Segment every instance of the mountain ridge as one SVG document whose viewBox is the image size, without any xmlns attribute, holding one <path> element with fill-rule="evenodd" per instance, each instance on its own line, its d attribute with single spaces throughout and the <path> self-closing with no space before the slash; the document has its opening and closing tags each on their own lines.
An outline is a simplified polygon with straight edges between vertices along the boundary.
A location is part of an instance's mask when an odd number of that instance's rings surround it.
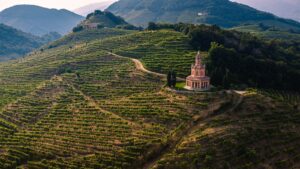
<svg viewBox="0 0 300 169">
<path fill-rule="evenodd" d="M 160 0 L 144 0 L 140 1 L 134 0 L 121 0 L 111 5 L 107 10 L 126 18 L 128 22 L 138 25 L 146 26 L 148 22 L 152 21 L 155 22 L 164 22 L 175 23 L 179 22 L 199 24 L 203 23 L 206 24 L 215 24 L 225 28 L 232 27 L 247 23 L 254 23 L 266 21 L 273 25 L 276 25 L 283 28 L 288 27 L 288 29 L 300 29 L 300 23 L 295 21 L 281 18 L 269 13 L 260 11 L 245 5 L 227 0 L 202 0 L 204 1 L 190 0 L 186 1 L 178 0 L 174 1 L 166 0 L 158 1 Z"/>
<path fill-rule="evenodd" d="M 39 36 L 41 36 L 50 32 L 57 32 L 63 35 L 71 31 L 73 27 L 83 19 L 83 17 L 65 9 L 50 9 L 34 5 L 17 5 L 6 9 L 0 12 L 0 22 L 18 29 L 22 30 L 23 32 L 27 32 Z"/>
<path fill-rule="evenodd" d="M 17 58 L 26 54 L 43 45 L 44 44 L 59 38 L 60 36 L 56 33 L 53 32 L 45 35 L 46 36 L 41 37 L 35 36 L 31 34 L 27 33 L 21 31 L 6 25 L 2 24 L 0 24 L 0 61 L 4 61 L 12 59 Z"/>
</svg>

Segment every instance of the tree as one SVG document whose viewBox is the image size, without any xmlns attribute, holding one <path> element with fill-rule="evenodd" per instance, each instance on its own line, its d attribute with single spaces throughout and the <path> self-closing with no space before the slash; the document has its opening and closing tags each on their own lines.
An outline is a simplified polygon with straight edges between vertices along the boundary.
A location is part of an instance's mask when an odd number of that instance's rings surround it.
<svg viewBox="0 0 300 169">
<path fill-rule="evenodd" d="M 77 26 L 73 28 L 73 32 L 79 32 L 83 30 L 83 26 L 79 25 L 81 26 Z"/>
<path fill-rule="evenodd" d="M 176 86 L 177 81 L 176 72 L 172 70 L 173 71 L 169 71 L 167 75 L 167 83 L 168 87 L 176 87 Z"/>
<path fill-rule="evenodd" d="M 167 83 L 168 87 L 171 87 L 172 84 L 171 83 L 172 72 L 170 70 L 167 75 Z"/>
<path fill-rule="evenodd" d="M 211 80 L 213 84 L 222 86 L 225 88 L 229 88 L 231 83 L 232 85 L 239 78 L 234 78 L 232 77 L 237 77 L 237 75 L 240 71 L 240 62 L 238 56 L 237 58 L 237 53 L 234 49 L 230 49 L 226 48 L 223 46 L 216 43 L 212 43 L 211 46 L 207 60 L 207 66 L 208 72 L 211 77 Z"/>
<path fill-rule="evenodd" d="M 157 27 L 156 23 L 152 22 L 149 22 L 148 26 L 148 30 L 157 30 L 158 27 Z"/>
<path fill-rule="evenodd" d="M 97 29 L 103 29 L 105 27 L 101 24 L 98 24 L 97 27 Z"/>
<path fill-rule="evenodd" d="M 94 14 L 95 13 L 91 13 L 87 15 L 86 19 L 90 19 Z"/>
<path fill-rule="evenodd" d="M 94 13 L 94 15 L 102 15 L 104 13 L 100 10 L 95 10 Z"/>
<path fill-rule="evenodd" d="M 176 72 L 174 71 L 172 71 L 171 82 L 171 86 L 175 88 L 176 86 L 177 81 Z"/>
</svg>

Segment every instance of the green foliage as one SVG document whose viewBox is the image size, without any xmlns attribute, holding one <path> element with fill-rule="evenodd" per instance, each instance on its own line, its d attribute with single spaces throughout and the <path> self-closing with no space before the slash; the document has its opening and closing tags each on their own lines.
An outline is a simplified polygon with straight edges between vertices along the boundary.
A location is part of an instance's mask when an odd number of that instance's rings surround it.
<svg viewBox="0 0 300 169">
<path fill-rule="evenodd" d="M 83 26 L 79 25 L 73 28 L 73 32 L 79 32 L 83 30 L 84 29 Z"/>
<path fill-rule="evenodd" d="M 223 46 L 221 46 L 216 43 L 212 43 L 211 48 L 210 48 L 207 60 L 207 69 L 211 77 L 211 81 L 213 84 L 217 84 L 222 86 L 226 89 L 230 88 L 231 84 L 233 84 L 237 83 L 236 79 L 235 78 L 235 74 L 230 72 L 238 72 L 240 71 L 238 67 L 239 62 L 239 58 L 237 52 L 233 49 L 228 49 Z"/>
<path fill-rule="evenodd" d="M 128 34 L 133 33 L 135 32 L 133 31 L 119 29 L 105 28 L 101 29 L 93 30 L 86 30 L 78 32 L 71 33 L 53 42 L 47 46 L 45 47 L 52 48 L 57 47 L 65 45 L 69 45 L 69 46 L 71 49 L 74 45 L 82 43 L 87 43 L 97 39 L 102 39 L 115 36 L 119 36 Z"/>
<path fill-rule="evenodd" d="M 3 61 L 11 59 L 17 58 L 26 54 L 43 45 L 44 44 L 49 42 L 57 38 L 59 38 L 59 35 L 53 33 L 40 37 L 34 36 L 30 34 L 22 32 L 11 27 L 1 24 L 0 25 L 0 61 Z"/>
<path fill-rule="evenodd" d="M 242 57 L 241 54 L 238 54 L 235 49 L 228 49 L 223 46 L 212 45 L 211 49 L 209 50 L 208 65 L 209 73 L 212 78 L 212 82 L 217 85 L 221 85 L 227 88 L 232 84 L 245 84 L 249 86 L 263 88 L 270 88 L 284 90 L 290 90 L 299 91 L 299 83 L 296 79 L 300 78 L 300 73 L 296 68 L 293 68 L 279 61 L 274 61 L 267 59 L 257 58 L 250 56 Z"/>
<path fill-rule="evenodd" d="M 262 38 L 268 40 L 274 39 L 291 40 L 296 40 L 296 41 L 300 39 L 300 32 L 296 30 L 292 29 L 288 29 L 284 28 L 283 29 L 277 28 L 274 27 L 276 26 L 271 26 L 268 24 L 260 23 L 258 24 L 246 24 L 235 27 L 230 29 L 231 30 L 236 30 L 242 32 L 249 32 L 254 35 Z"/>
<path fill-rule="evenodd" d="M 86 20 L 82 22 L 79 26 L 84 26 L 84 24 L 95 23 L 99 24 L 98 25 L 98 29 L 101 29 L 105 27 L 110 28 L 115 28 L 131 30 L 138 30 L 141 28 L 138 28 L 128 23 L 122 18 L 118 16 L 116 16 L 112 13 L 108 11 L 106 11 L 96 10 L 96 11 L 87 15 Z"/>
<path fill-rule="evenodd" d="M 167 75 L 167 86 L 175 88 L 176 86 L 177 81 L 176 72 L 172 70 L 173 71 L 169 71 Z"/>
<path fill-rule="evenodd" d="M 196 49 L 208 50 L 211 47 L 209 60 L 208 64 L 209 72 L 212 77 L 213 84 L 222 86 L 228 89 L 232 84 L 245 85 L 253 87 L 278 89 L 283 90 L 292 90 L 299 91 L 300 82 L 296 79 L 300 79 L 300 54 L 300 41 L 282 41 L 278 40 L 266 41 L 258 38 L 250 34 L 233 31 L 223 30 L 216 26 L 212 26 L 184 24 L 177 24 L 173 25 L 167 24 L 157 24 L 155 29 L 173 29 L 184 33 L 189 36 L 189 43 Z M 212 42 L 216 42 L 222 46 L 211 46 Z"/>
</svg>

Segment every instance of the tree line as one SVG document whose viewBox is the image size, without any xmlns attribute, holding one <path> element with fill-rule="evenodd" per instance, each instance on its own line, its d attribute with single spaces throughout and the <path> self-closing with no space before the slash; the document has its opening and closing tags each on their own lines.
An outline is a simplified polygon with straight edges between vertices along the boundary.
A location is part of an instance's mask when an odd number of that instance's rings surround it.
<svg viewBox="0 0 300 169">
<path fill-rule="evenodd" d="M 300 41 L 272 40 L 264 40 L 249 33 L 244 33 L 232 30 L 224 30 L 215 25 L 210 26 L 206 25 L 201 25 L 185 24 L 181 23 L 177 24 L 163 24 L 149 23 L 148 30 L 171 29 L 184 33 L 188 36 L 190 45 L 196 50 L 201 50 L 210 52 L 205 60 L 207 65 L 208 73 L 211 77 L 212 83 L 217 86 L 221 86 L 225 88 L 237 87 L 253 87 L 269 89 L 285 90 L 300 91 Z"/>
</svg>

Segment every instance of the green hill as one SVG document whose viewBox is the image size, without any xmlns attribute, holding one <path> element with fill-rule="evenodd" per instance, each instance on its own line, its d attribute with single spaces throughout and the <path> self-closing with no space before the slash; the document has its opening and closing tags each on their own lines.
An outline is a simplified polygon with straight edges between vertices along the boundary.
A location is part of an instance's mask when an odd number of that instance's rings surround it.
<svg viewBox="0 0 300 169">
<path fill-rule="evenodd" d="M 257 10 L 248 6 L 226 0 L 151 0 L 120 0 L 110 6 L 107 10 L 126 19 L 130 23 L 137 25 L 146 26 L 150 22 L 157 22 L 178 23 L 178 22 L 199 24 L 203 23 L 208 24 L 215 24 L 224 28 L 233 27 L 247 23 L 260 23 L 262 22 L 271 26 L 274 26 L 286 29 L 291 29 L 300 30 L 300 23 L 292 20 L 284 19 L 280 18 L 268 13 Z"/>
<path fill-rule="evenodd" d="M 95 32 L 99 38 L 92 36 L 90 31 L 83 31 L 70 35 L 79 38 L 75 46 L 74 40 L 69 44 L 65 41 L 49 49 L 42 50 L 24 58 L 0 64 L 0 165 L 3 169 L 20 168 L 118 168 L 122 169 L 131 168 L 185 168 L 189 166 L 193 168 L 205 167 L 214 168 L 223 168 L 227 166 L 234 168 L 242 167 L 257 168 L 265 164 L 278 168 L 287 167 L 294 168 L 299 166 L 299 111 L 295 111 L 297 107 L 272 99 L 266 94 L 251 93 L 241 96 L 234 92 L 176 93 L 165 88 L 165 79 L 144 72 L 138 69 L 130 59 L 109 54 L 108 50 L 121 55 L 123 51 L 128 57 L 140 58 L 149 69 L 164 72 L 174 65 L 178 73 L 182 69 L 182 75 L 188 72 L 196 52 L 189 43 L 189 37 L 173 30 L 141 31 L 133 31 L 119 35 L 117 30 L 100 29 Z M 108 33 L 104 37 L 101 31 Z"/>
<path fill-rule="evenodd" d="M 153 168 L 158 169 L 167 169 L 172 168 L 176 169 L 187 168 L 212 168 L 216 169 L 231 168 L 264 168 L 267 166 L 274 169 L 295 168 L 299 168 L 299 130 L 299 125 L 295 125 L 299 119 L 299 113 L 294 112 L 285 102 L 278 102 L 260 94 L 249 92 L 235 110 L 221 113 L 206 119 L 202 123 L 195 127 L 177 144 L 175 148 L 162 156 L 159 161 L 154 164 Z"/>
<path fill-rule="evenodd" d="M 22 56 L 30 52 L 46 43 L 51 41 L 60 37 L 60 36 L 53 33 L 45 36 L 41 38 L 27 33 L 22 32 L 11 27 L 1 24 L 0 25 L 0 61 L 8 60 Z"/>
<path fill-rule="evenodd" d="M 76 14 L 64 9 L 60 10 L 53 9 L 49 9 L 37 6 L 29 5 L 18 5 L 6 9 L 0 12 L 0 22 L 13 27 L 32 34 L 38 36 L 42 36 L 51 32 L 57 32 L 62 35 L 66 34 L 72 31 L 72 28 L 77 25 L 80 21 L 84 19 L 82 16 Z"/>
<path fill-rule="evenodd" d="M 84 29 L 86 30 L 91 29 L 113 28 L 119 28 L 131 30 L 136 30 L 140 29 L 128 23 L 122 18 L 118 16 L 116 16 L 110 12 L 105 11 L 103 12 L 99 10 L 96 10 L 95 12 L 88 14 L 85 20 L 83 21 L 73 29 L 73 32 L 78 32 Z"/>
<path fill-rule="evenodd" d="M 101 28 L 103 29 L 88 30 L 76 32 L 71 33 L 45 46 L 45 48 L 52 48 L 64 45 L 68 45 L 71 47 L 77 44 L 88 43 L 92 41 L 93 40 L 102 39 L 106 38 L 120 35 L 124 35 L 132 33 L 136 32 L 135 31 L 129 30 L 120 29 L 112 28 Z"/>
</svg>

